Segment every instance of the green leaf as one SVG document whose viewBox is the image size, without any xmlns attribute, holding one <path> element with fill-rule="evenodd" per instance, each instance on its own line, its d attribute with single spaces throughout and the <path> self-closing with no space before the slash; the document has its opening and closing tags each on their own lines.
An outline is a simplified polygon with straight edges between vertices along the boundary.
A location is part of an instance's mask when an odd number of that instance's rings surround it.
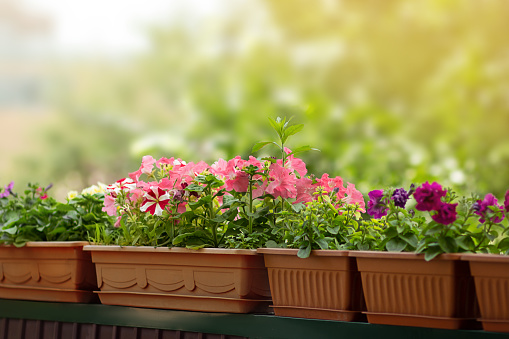
<svg viewBox="0 0 509 339">
<path fill-rule="evenodd" d="M 204 187 L 193 183 L 185 188 L 186 191 L 201 192 L 203 192 L 204 188 Z"/>
<path fill-rule="evenodd" d="M 290 126 L 284 130 L 283 135 L 282 142 L 285 143 L 289 136 L 293 135 L 297 133 L 303 129 L 304 125 L 302 124 L 296 124 L 298 125 L 294 125 Z"/>
<path fill-rule="evenodd" d="M 315 242 L 322 250 L 324 250 L 328 249 L 328 242 L 324 239 L 316 239 Z"/>
<path fill-rule="evenodd" d="M 394 238 L 390 240 L 389 240 L 386 245 L 387 250 L 391 252 L 400 252 L 404 250 L 407 246 L 407 242 L 399 238 Z"/>
<path fill-rule="evenodd" d="M 267 145 L 272 143 L 279 147 L 279 145 L 277 145 L 277 143 L 270 141 L 263 141 L 261 142 L 257 142 L 252 148 L 251 152 L 253 153 L 258 151 Z"/>
<path fill-rule="evenodd" d="M 467 235 L 464 235 L 457 238 L 456 242 L 459 247 L 465 250 L 470 251 L 474 250 L 475 246 L 475 244 L 471 236 Z M 509 241 L 508 244 L 509 246 Z"/>
<path fill-rule="evenodd" d="M 74 207 L 70 205 L 61 203 L 56 206 L 56 210 L 62 212 L 67 212 L 75 209 L 74 208 Z"/>
<path fill-rule="evenodd" d="M 400 234 L 399 237 L 405 241 L 411 246 L 415 248 L 417 247 L 418 243 L 418 239 L 416 235 L 412 233 L 407 233 L 405 234 Z"/>
<path fill-rule="evenodd" d="M 273 240 L 269 240 L 265 243 L 265 247 L 270 248 L 277 248 L 279 247 L 277 243 Z"/>
<path fill-rule="evenodd" d="M 425 254 L 425 260 L 428 261 L 432 260 L 434 258 L 438 255 L 442 253 L 442 251 L 440 247 L 438 246 L 433 246 L 426 249 Z"/>
<path fill-rule="evenodd" d="M 498 244 L 498 249 L 503 252 L 505 252 L 509 250 L 509 238 L 503 238 Z"/>
<path fill-rule="evenodd" d="M 438 243 L 440 247 L 444 252 L 449 253 L 457 253 L 458 249 L 458 246 L 454 238 L 447 236 L 445 237 L 439 237 L 438 239 Z"/>
<path fill-rule="evenodd" d="M 12 235 L 16 234 L 18 227 L 14 226 L 16 227 L 4 228 L 6 227 L 2 228 L 3 233 L 4 232 Z"/>
<path fill-rule="evenodd" d="M 334 235 L 338 234 L 340 227 L 338 224 L 337 226 L 333 227 L 327 226 L 327 231 Z"/>
<path fill-rule="evenodd" d="M 300 248 L 297 254 L 298 257 L 301 258 L 308 258 L 311 252 L 311 244 L 308 245 L 308 246 Z"/>
<path fill-rule="evenodd" d="M 277 132 L 280 137 L 282 137 L 282 126 L 284 125 L 284 121 L 281 122 L 281 120 L 278 116 L 277 120 L 273 119 L 274 118 L 269 117 L 269 122 L 272 128 Z"/>
</svg>

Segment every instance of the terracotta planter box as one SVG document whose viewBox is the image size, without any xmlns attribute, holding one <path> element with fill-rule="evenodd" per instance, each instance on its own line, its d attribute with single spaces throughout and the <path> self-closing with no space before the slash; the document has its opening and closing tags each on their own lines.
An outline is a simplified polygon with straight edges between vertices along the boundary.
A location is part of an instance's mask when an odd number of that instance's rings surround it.
<svg viewBox="0 0 509 339">
<path fill-rule="evenodd" d="M 479 303 L 481 316 L 479 320 L 482 322 L 484 330 L 488 331 L 503 332 L 509 332 L 509 256 L 486 254 L 465 254 L 460 258 L 469 261 L 471 272 L 474 278 L 477 297 Z"/>
<path fill-rule="evenodd" d="M 196 250 L 180 248 L 128 247 L 91 245 L 85 247 L 85 251 L 90 251 L 96 267 L 98 285 L 100 289 L 99 296 L 102 304 L 211 312 L 248 313 L 253 312 L 266 312 L 270 303 L 270 290 L 268 282 L 267 271 L 264 266 L 263 256 L 257 254 L 255 250 L 240 250 L 211 248 Z"/>
<path fill-rule="evenodd" d="M 281 316 L 347 321 L 361 321 L 366 318 L 361 312 L 364 306 L 360 275 L 357 269 L 355 258 L 348 257 L 348 251 L 319 250 L 312 251 L 310 257 L 305 259 L 297 257 L 297 249 L 282 249 L 264 248 L 257 251 L 264 254 L 265 264 L 268 269 L 270 286 L 272 294 L 274 311 L 276 315 Z"/>
<path fill-rule="evenodd" d="M 97 301 L 97 296 L 91 291 L 97 289 L 95 269 L 91 259 L 90 253 L 83 252 L 83 246 L 89 242 L 29 242 L 23 247 L 17 248 L 13 246 L 0 246 L 0 298 L 64 302 L 77 302 L 84 303 Z"/>
<path fill-rule="evenodd" d="M 452 329 L 469 328 L 478 328 L 480 324 L 475 321 L 478 315 L 478 308 L 475 295 L 474 281 L 470 274 L 468 263 L 460 260 L 460 254 L 443 254 L 429 262 L 424 261 L 424 255 L 411 253 L 378 252 L 362 251 L 353 251 L 349 254 L 357 258 L 357 264 L 362 277 L 362 284 L 367 307 L 367 315 L 369 323 L 409 326 L 413 326 Z"/>
</svg>

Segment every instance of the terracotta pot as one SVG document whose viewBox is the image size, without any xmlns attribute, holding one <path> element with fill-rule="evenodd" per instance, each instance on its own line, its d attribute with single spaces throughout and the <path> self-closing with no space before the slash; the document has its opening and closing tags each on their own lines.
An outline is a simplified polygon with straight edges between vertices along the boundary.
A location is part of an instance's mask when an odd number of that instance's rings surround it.
<svg viewBox="0 0 509 339">
<path fill-rule="evenodd" d="M 297 257 L 298 250 L 292 249 L 262 248 L 257 251 L 264 254 L 265 264 L 268 269 L 270 286 L 272 294 L 274 311 L 276 315 L 281 316 L 347 321 L 362 321 L 366 317 L 361 313 L 364 304 L 362 294 L 361 280 L 356 264 L 355 258 L 348 257 L 348 251 L 319 250 L 311 252 L 311 256 L 305 259 Z"/>
<path fill-rule="evenodd" d="M 0 298 L 46 301 L 71 302 L 79 302 L 83 303 L 96 301 L 97 299 L 92 290 L 97 289 L 95 269 L 91 259 L 90 253 L 83 252 L 83 246 L 89 242 L 29 242 L 23 247 L 7 246 L 0 246 Z"/>
<path fill-rule="evenodd" d="M 473 279 L 470 274 L 469 267 L 466 262 L 460 260 L 460 254 L 443 254 L 428 262 L 424 261 L 424 255 L 411 253 L 378 252 L 364 251 L 353 251 L 349 254 L 356 257 L 358 268 L 361 273 L 363 289 L 367 307 L 367 315 L 369 323 L 409 326 L 413 326 L 452 329 L 467 328 L 478 328 L 480 324 L 475 321 L 478 314 L 478 310 Z"/>
<path fill-rule="evenodd" d="M 481 317 L 479 320 L 482 322 L 484 330 L 488 331 L 503 332 L 509 332 L 509 256 L 486 254 L 464 254 L 461 258 L 468 261 L 470 265 L 471 273 L 474 278 L 477 297 L 479 304 Z"/>
<path fill-rule="evenodd" d="M 99 297 L 103 304 L 198 311 L 239 313 L 266 312 L 270 303 L 270 291 L 267 274 L 263 261 L 263 256 L 257 254 L 255 250 L 240 250 L 211 248 L 196 250 L 180 248 L 128 247 L 91 245 L 85 247 L 85 251 L 91 251 L 93 261 L 96 265 L 97 279 L 100 288 Z"/>
</svg>

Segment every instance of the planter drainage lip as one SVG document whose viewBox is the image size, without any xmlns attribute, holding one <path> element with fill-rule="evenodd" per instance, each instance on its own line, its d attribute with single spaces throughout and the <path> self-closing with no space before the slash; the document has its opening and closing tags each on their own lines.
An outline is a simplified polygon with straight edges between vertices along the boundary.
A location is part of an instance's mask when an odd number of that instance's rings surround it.
<svg viewBox="0 0 509 339">
<path fill-rule="evenodd" d="M 419 254 L 411 252 L 396 252 L 374 251 L 361 251 L 351 250 L 348 255 L 352 257 L 363 258 L 375 258 L 377 257 L 387 259 L 392 259 L 415 260 L 424 260 L 424 254 Z M 460 260 L 463 254 L 457 253 L 443 253 L 431 260 L 430 262 L 441 260 Z"/>
<path fill-rule="evenodd" d="M 270 305 L 270 306 L 278 316 L 296 318 L 326 320 L 348 322 L 366 322 L 366 316 L 360 311 L 333 309 L 309 307 L 295 306 L 278 306 Z"/>
<path fill-rule="evenodd" d="M 259 248 L 255 251 L 262 254 L 266 254 L 285 255 L 297 256 L 299 249 L 277 248 Z M 351 251 L 345 250 L 311 250 L 311 256 L 334 256 L 336 257 L 341 256 L 348 256 Z"/>
<path fill-rule="evenodd" d="M 481 329 L 481 323 L 478 323 L 476 318 L 454 318 L 406 314 L 369 312 L 361 312 L 366 315 L 367 315 L 369 323 L 376 324 L 387 324 L 399 326 L 425 327 L 447 329 L 455 330 L 468 328 L 471 329 Z"/>
<path fill-rule="evenodd" d="M 257 250 L 245 249 L 236 249 L 214 248 L 207 248 L 197 249 L 197 250 L 179 247 L 174 247 L 170 248 L 166 247 L 137 246 L 129 246 L 107 245 L 88 245 L 88 243 L 83 249 L 84 251 L 101 252 L 133 252 L 166 253 L 175 253 L 198 254 L 216 254 L 239 255 L 258 255 Z"/>
<path fill-rule="evenodd" d="M 471 253 L 467 254 L 462 254 L 461 256 L 461 260 L 468 261 L 482 262 L 503 263 L 508 263 L 509 261 L 509 255 L 492 254 L 484 253 Z"/>
<path fill-rule="evenodd" d="M 266 313 L 269 306 L 272 301 L 270 299 L 266 300 L 232 298 L 209 296 L 182 295 L 176 294 L 146 293 L 140 292 L 106 291 L 93 291 L 98 294 L 101 300 L 108 299 L 115 301 L 119 299 L 124 301 L 128 300 L 131 305 L 123 303 L 117 305 L 146 308 L 154 308 L 169 309 L 189 311 L 222 313 Z M 137 303 L 132 302 L 134 299 Z"/>
<path fill-rule="evenodd" d="M 2 298 L 9 299 L 44 301 L 66 302 L 77 303 L 93 303 L 99 300 L 93 291 L 54 288 L 13 285 L 0 285 L 0 293 Z M 5 296 L 3 291 L 9 292 Z"/>
</svg>

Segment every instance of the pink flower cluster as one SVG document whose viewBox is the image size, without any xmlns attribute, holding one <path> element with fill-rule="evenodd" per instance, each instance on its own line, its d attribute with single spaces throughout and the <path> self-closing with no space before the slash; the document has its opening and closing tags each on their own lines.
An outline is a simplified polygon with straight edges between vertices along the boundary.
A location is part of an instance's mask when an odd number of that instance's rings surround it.
<svg viewBox="0 0 509 339">
<path fill-rule="evenodd" d="M 200 185 L 195 179 L 198 175 L 213 174 L 225 183 L 222 187 L 214 188 L 218 191 L 224 190 L 225 194 L 246 193 L 249 189 L 250 175 L 246 169 L 253 166 L 256 168 L 256 174 L 251 178 L 252 186 L 252 197 L 262 199 L 269 195 L 275 199 L 279 197 L 290 200 L 294 203 L 314 201 L 317 197 L 315 193 L 319 188 L 324 193 L 337 195 L 338 201 L 342 204 L 358 204 L 359 211 L 365 212 L 365 205 L 363 195 L 349 182 L 345 188 L 341 177 L 330 178 L 325 172 L 319 179 L 311 176 L 306 177 L 307 172 L 306 165 L 302 160 L 289 155 L 284 164 L 281 160 L 270 162 L 266 160 L 259 160 L 251 156 L 246 161 L 239 156 L 227 161 L 220 159 L 210 166 L 202 161 L 195 163 L 173 158 L 163 158 L 156 160 L 150 156 L 144 156 L 140 167 L 137 171 L 130 173 L 128 178 L 124 178 L 111 185 L 107 186 L 103 210 L 110 215 L 118 217 L 117 227 L 124 213 L 148 212 L 153 215 L 161 216 L 165 212 L 171 215 L 185 212 L 187 203 L 199 198 L 198 193 L 186 191 L 185 188 L 192 184 Z M 147 181 L 140 179 L 142 175 L 146 175 Z M 289 149 L 285 149 L 288 154 L 292 153 Z M 217 196 L 218 201 L 223 197 Z"/>
</svg>

